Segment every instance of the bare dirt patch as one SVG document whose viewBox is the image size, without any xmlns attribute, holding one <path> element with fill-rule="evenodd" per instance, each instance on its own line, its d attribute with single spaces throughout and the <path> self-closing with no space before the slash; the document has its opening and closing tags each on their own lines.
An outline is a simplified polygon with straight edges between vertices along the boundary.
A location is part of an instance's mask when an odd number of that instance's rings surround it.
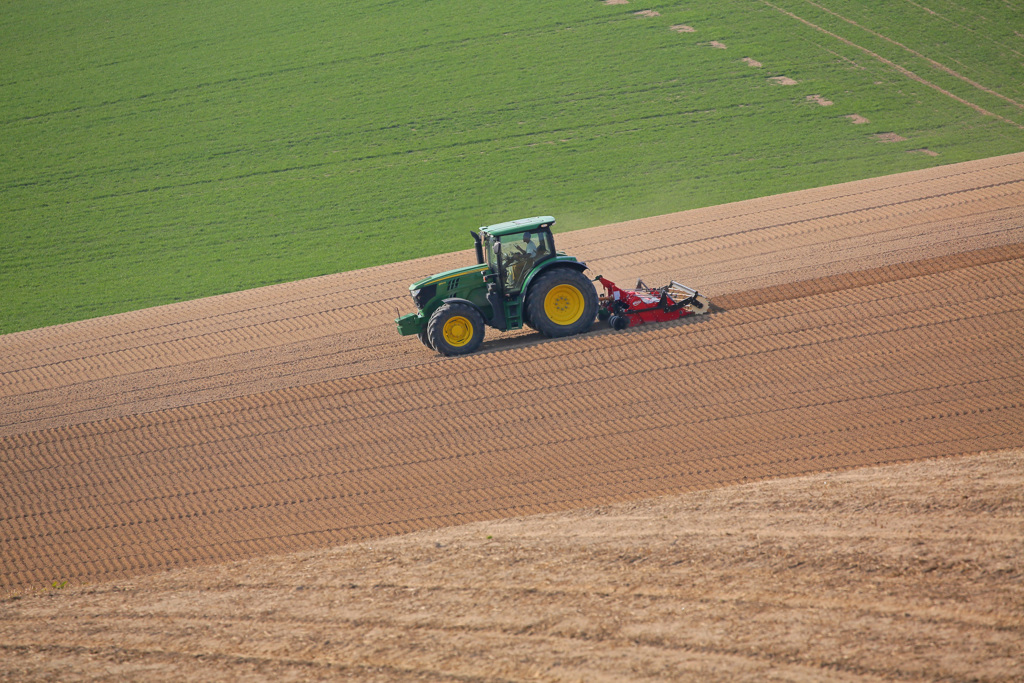
<svg viewBox="0 0 1024 683">
<path fill-rule="evenodd" d="M 762 63 L 752 58 L 746 57 L 740 60 L 752 67 L 760 68 L 764 65 Z"/>
<path fill-rule="evenodd" d="M 872 137 L 881 142 L 898 142 L 905 141 L 906 138 L 898 134 L 891 132 L 882 133 L 874 134 Z"/>
<path fill-rule="evenodd" d="M 725 44 L 718 41 L 710 41 L 707 45 L 714 48 L 719 49 L 727 49 L 727 46 Z"/>
<path fill-rule="evenodd" d="M 29 594 L 0 603 L 0 678 L 7 680 L 139 679 L 224 681 L 229 680 L 606 680 L 734 681 L 739 680 L 1020 680 L 1024 675 L 1024 483 L 1024 451 L 1012 451 L 778 480 L 569 512 L 491 521 L 308 552 L 157 574 L 147 578 Z"/>
<path fill-rule="evenodd" d="M 798 84 L 798 81 L 786 76 L 777 76 L 775 77 L 770 77 L 769 79 L 777 84 L 786 86 L 790 86 Z"/>
<path fill-rule="evenodd" d="M 603 0 L 603 4 L 608 5 L 622 5 L 629 4 L 629 0 Z"/>
<path fill-rule="evenodd" d="M 869 119 L 866 118 L 857 114 L 851 114 L 849 115 L 845 115 L 845 118 L 849 119 L 852 123 L 856 125 L 860 125 L 870 123 Z"/>
<path fill-rule="evenodd" d="M 634 12 L 634 16 L 651 17 L 657 17 L 661 14 L 655 10 L 643 10 L 641 11 Z"/>
<path fill-rule="evenodd" d="M 678 25 L 674 25 L 670 27 L 670 30 L 675 31 L 679 33 L 692 33 L 696 32 L 696 29 L 692 27 L 687 25 L 680 24 Z"/>
<path fill-rule="evenodd" d="M 806 98 L 807 101 L 813 102 L 821 106 L 831 106 L 835 103 L 832 101 L 827 99 L 820 95 L 808 95 Z"/>
</svg>

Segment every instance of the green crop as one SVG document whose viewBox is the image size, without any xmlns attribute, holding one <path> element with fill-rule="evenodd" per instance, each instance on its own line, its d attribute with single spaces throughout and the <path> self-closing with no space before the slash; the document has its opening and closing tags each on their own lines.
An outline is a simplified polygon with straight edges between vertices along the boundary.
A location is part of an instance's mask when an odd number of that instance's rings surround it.
<svg viewBox="0 0 1024 683">
<path fill-rule="evenodd" d="M 1024 150 L 1024 12 L 1001 0 L 867 3 L 850 0 L 782 0 L 605 4 L 597 0 L 469 2 L 406 0 L 363 2 L 224 0 L 140 4 L 98 0 L 69 2 L 9 0 L 0 23 L 0 333 L 467 248 L 467 229 L 529 215 L 552 214 L 565 230 Z"/>
</svg>

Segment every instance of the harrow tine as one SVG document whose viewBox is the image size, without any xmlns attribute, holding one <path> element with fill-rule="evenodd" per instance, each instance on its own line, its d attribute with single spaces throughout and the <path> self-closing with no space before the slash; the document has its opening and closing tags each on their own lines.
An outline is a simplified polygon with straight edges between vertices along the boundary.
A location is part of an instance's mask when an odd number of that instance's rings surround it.
<svg viewBox="0 0 1024 683">
<path fill-rule="evenodd" d="M 687 294 L 687 296 L 692 296 L 697 294 L 697 290 L 688 287 L 678 282 L 673 280 L 670 284 L 670 288 L 678 290 Z"/>
</svg>

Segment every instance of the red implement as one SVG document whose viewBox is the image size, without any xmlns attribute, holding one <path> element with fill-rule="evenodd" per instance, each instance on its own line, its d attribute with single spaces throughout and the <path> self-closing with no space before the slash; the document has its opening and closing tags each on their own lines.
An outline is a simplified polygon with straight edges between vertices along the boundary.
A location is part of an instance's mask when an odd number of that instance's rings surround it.
<svg viewBox="0 0 1024 683">
<path fill-rule="evenodd" d="M 690 288 L 673 281 L 664 287 L 651 289 L 638 279 L 635 290 L 622 289 L 606 278 L 600 276 L 596 279 L 604 288 L 606 293 L 599 298 L 599 318 L 608 320 L 613 328 L 619 330 L 645 323 L 670 321 L 690 315 L 697 315 L 706 313 L 711 305 L 707 298 Z"/>
</svg>

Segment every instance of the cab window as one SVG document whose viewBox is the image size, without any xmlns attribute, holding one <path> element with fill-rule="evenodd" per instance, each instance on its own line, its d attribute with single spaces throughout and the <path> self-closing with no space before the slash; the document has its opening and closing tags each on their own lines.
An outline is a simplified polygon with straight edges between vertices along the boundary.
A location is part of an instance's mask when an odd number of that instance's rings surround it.
<svg viewBox="0 0 1024 683">
<path fill-rule="evenodd" d="M 546 230 L 539 230 L 505 235 L 501 237 L 503 267 L 505 276 L 505 292 L 516 292 L 520 290 L 527 276 L 537 264 L 553 255 L 550 233 Z"/>
</svg>

